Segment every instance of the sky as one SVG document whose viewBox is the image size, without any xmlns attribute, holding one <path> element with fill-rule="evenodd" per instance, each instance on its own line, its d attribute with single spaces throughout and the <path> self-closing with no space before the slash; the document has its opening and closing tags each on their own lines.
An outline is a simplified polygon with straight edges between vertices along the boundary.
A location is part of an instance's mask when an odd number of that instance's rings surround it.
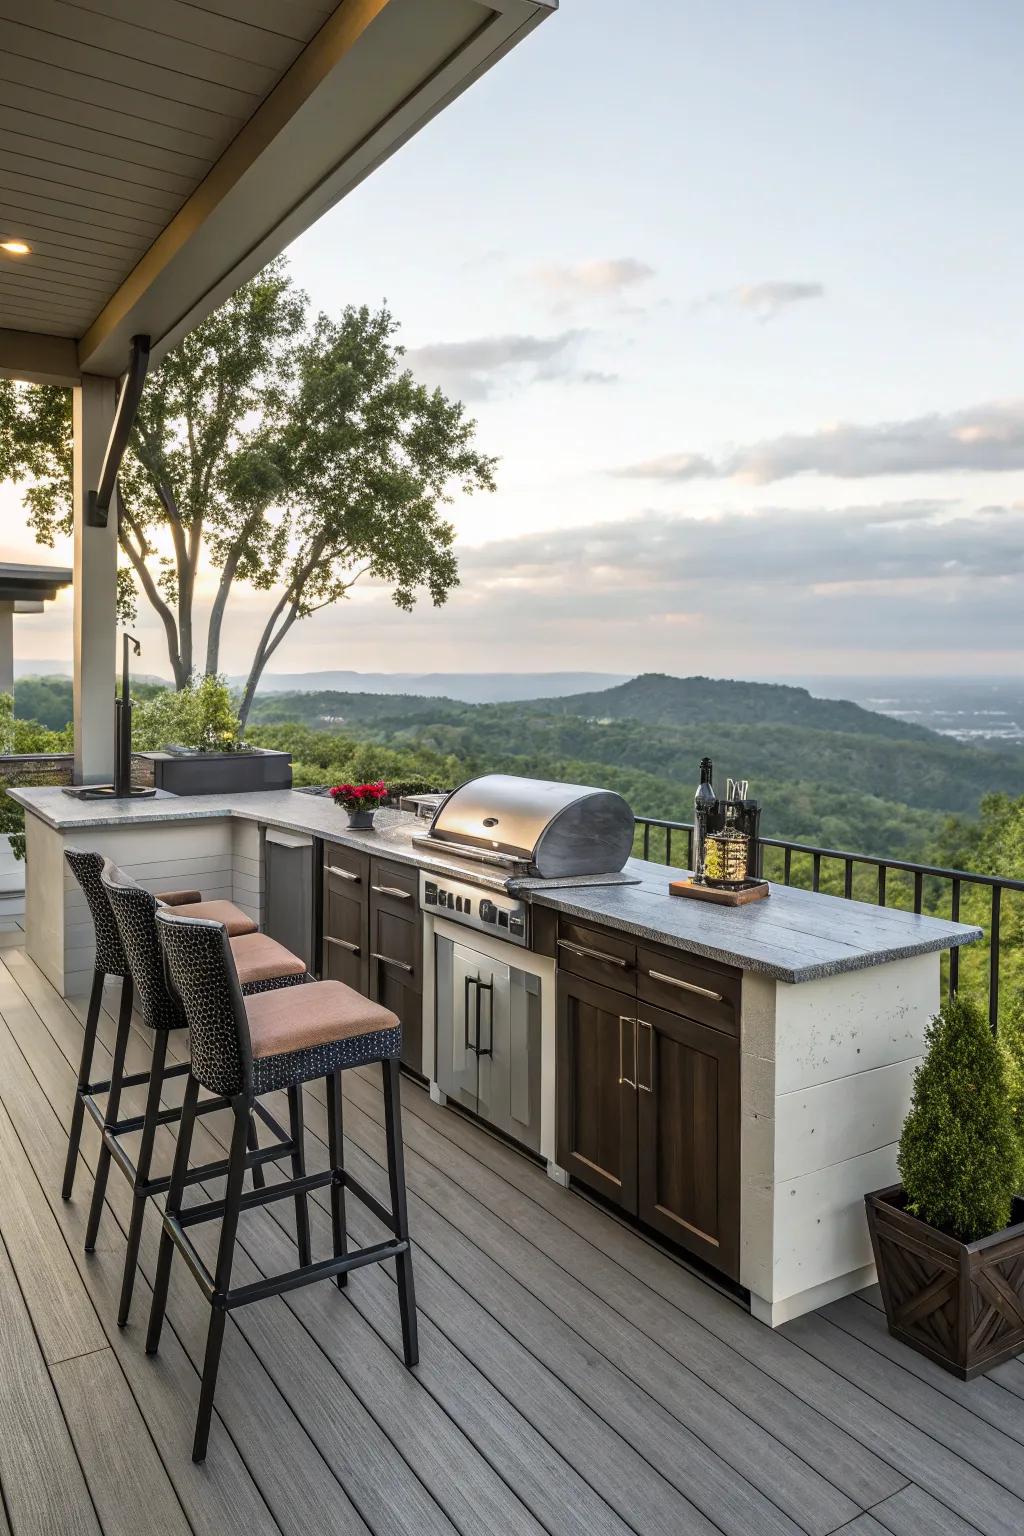
<svg viewBox="0 0 1024 1536">
<path fill-rule="evenodd" d="M 1024 654 L 1024 203 L 1018 193 L 1024 125 L 1024 6 L 1009 0 L 734 0 L 728 7 L 697 0 L 564 0 L 560 11 L 290 248 L 291 271 L 319 309 L 388 301 L 416 375 L 466 400 L 483 449 L 500 457 L 497 493 L 454 502 L 462 585 L 445 607 L 403 614 L 372 587 L 296 628 L 275 659 L 276 670 L 454 671 L 647 670 L 755 678 L 1016 674 Z M 71 607 L 65 597 L 45 617 L 20 620 L 15 641 L 20 656 L 67 658 Z M 224 666 L 242 673 L 265 596 L 238 591 L 225 622 Z M 40 559 L 9 487 L 0 491 L 0 559 Z M 146 671 L 167 672 L 159 624 L 140 612 Z"/>
</svg>

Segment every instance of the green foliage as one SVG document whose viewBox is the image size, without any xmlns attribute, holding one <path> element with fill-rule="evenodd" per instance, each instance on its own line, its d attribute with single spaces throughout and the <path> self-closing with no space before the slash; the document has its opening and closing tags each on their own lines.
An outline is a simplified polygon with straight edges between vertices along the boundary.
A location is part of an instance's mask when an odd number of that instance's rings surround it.
<svg viewBox="0 0 1024 1536">
<path fill-rule="evenodd" d="M 1006 1003 L 999 1022 L 998 1041 L 1002 1055 L 1009 1103 L 1018 1140 L 1024 1158 L 1024 992 L 1016 989 Z"/>
<path fill-rule="evenodd" d="M 61 731 L 52 731 L 35 721 L 26 721 L 15 718 L 13 697 L 3 692 L 0 696 L 0 756 L 23 755 L 38 753 L 71 752 L 73 745 L 70 725 Z M 3 790 L 0 794 L 0 834 L 10 837 L 12 851 L 19 859 L 25 856 L 24 810 L 7 795 L 7 789 L 54 782 L 52 773 L 36 771 L 27 766 L 4 763 L 2 773 Z"/>
<path fill-rule="evenodd" d="M 207 751 L 228 751 L 237 749 L 239 740 L 239 721 L 226 683 L 219 677 L 192 678 L 182 691 L 154 689 L 150 697 L 133 700 L 132 727 L 132 745 L 136 751 L 155 751 L 170 743 Z"/>
<path fill-rule="evenodd" d="M 945 1005 L 926 1030 L 926 1054 L 915 1075 L 912 1104 L 901 1133 L 898 1166 L 907 1195 L 907 1209 L 934 1227 L 967 1243 L 1000 1230 L 1009 1224 L 1013 1197 L 1020 1187 L 1024 1164 L 1009 1101 L 1002 1055 L 980 1006 L 963 992 Z"/>
<path fill-rule="evenodd" d="M 17 679 L 15 687 L 15 715 L 27 721 L 33 721 L 51 729 L 60 730 L 66 727 L 72 719 L 73 706 L 72 693 L 72 678 L 63 676 L 30 676 Z"/>
</svg>

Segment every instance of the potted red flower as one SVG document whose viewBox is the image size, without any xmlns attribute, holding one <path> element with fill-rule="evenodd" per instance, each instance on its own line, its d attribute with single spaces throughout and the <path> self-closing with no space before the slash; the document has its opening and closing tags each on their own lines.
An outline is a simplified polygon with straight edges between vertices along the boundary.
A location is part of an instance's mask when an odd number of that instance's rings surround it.
<svg viewBox="0 0 1024 1536">
<path fill-rule="evenodd" d="M 335 804 L 347 811 L 349 827 L 356 829 L 372 829 L 375 812 L 386 799 L 389 792 L 383 781 L 355 785 L 347 784 L 336 785 L 328 791 Z"/>
</svg>

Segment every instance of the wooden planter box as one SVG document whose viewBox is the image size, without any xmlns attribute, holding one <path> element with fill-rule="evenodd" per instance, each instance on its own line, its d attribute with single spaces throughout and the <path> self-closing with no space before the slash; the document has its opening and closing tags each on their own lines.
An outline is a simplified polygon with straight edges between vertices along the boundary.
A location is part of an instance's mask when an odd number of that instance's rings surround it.
<svg viewBox="0 0 1024 1536">
<path fill-rule="evenodd" d="M 966 1245 L 905 1212 L 906 1193 L 900 1184 L 866 1195 L 867 1219 L 890 1333 L 965 1381 L 1024 1351 L 1024 1197 L 1014 1198 L 1009 1228 Z"/>
<path fill-rule="evenodd" d="M 198 753 L 180 756 L 161 752 L 133 754 L 133 777 L 173 794 L 181 796 L 288 789 L 292 787 L 291 753 L 255 748 L 242 752 L 218 753 Z"/>
</svg>

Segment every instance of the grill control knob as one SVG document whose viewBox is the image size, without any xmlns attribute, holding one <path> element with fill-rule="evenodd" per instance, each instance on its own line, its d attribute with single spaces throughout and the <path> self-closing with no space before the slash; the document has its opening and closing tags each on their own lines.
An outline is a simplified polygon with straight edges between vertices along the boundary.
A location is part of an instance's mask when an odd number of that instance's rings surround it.
<svg viewBox="0 0 1024 1536">
<path fill-rule="evenodd" d="M 479 912 L 479 916 L 482 921 L 492 924 L 496 922 L 497 914 L 497 909 L 495 903 L 489 899 L 483 898 L 480 903 Z"/>
</svg>

